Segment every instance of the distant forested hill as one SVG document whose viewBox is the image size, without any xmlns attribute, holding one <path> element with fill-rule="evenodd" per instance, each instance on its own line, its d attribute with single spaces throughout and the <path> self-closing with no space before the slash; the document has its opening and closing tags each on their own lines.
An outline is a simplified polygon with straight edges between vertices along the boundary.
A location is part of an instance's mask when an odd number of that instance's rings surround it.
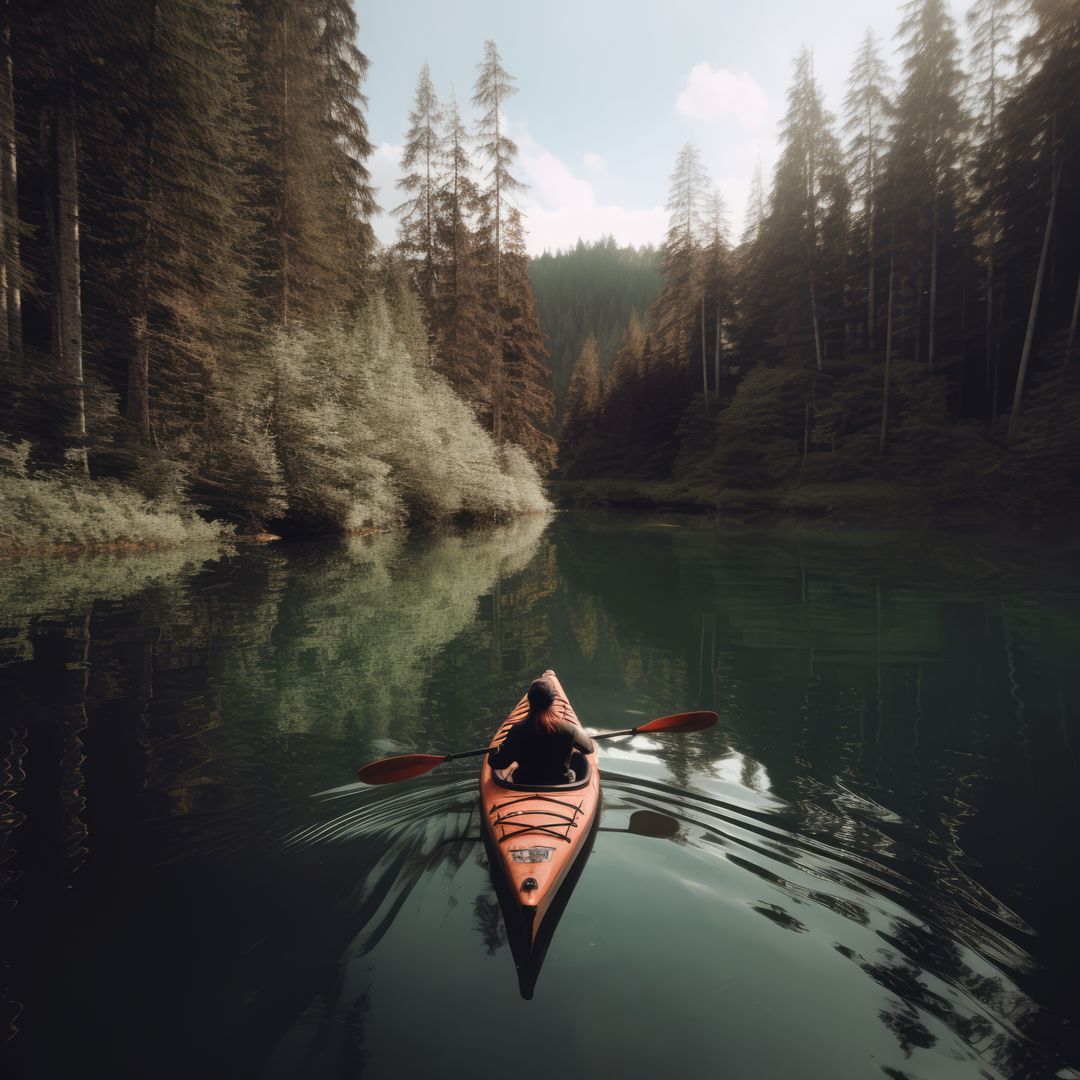
<svg viewBox="0 0 1080 1080">
<path fill-rule="evenodd" d="M 572 249 L 531 259 L 530 275 L 543 329 L 547 333 L 556 399 L 560 406 L 565 396 L 572 368 L 584 342 L 590 333 L 595 335 L 602 365 L 606 369 L 620 342 L 632 309 L 644 316 L 660 286 L 658 252 L 652 248 L 619 247 L 613 237 L 608 237 L 592 244 L 580 242 Z"/>
</svg>

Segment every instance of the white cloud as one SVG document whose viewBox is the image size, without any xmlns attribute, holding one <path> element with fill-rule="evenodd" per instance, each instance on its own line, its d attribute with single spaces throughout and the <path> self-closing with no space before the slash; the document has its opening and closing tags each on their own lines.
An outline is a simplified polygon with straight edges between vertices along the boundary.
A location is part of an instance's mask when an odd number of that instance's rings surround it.
<svg viewBox="0 0 1080 1080">
<path fill-rule="evenodd" d="M 663 207 L 633 208 L 601 203 L 591 181 L 577 175 L 565 162 L 537 143 L 525 132 L 517 137 L 520 155 L 515 172 L 529 187 L 517 200 L 525 218 L 528 251 L 532 254 L 573 246 L 578 239 L 595 240 L 610 233 L 622 244 L 660 244 L 666 228 L 666 213 Z M 405 197 L 396 186 L 400 173 L 402 147 L 384 141 L 373 152 L 367 163 L 383 212 L 374 216 L 371 223 L 378 239 L 387 244 L 395 243 L 398 220 L 391 212 Z M 596 173 L 602 170 L 604 162 L 600 154 L 590 153 L 583 157 L 584 166 Z"/>
<path fill-rule="evenodd" d="M 680 114 L 706 121 L 712 121 L 730 117 L 750 131 L 761 131 L 769 118 L 769 103 L 766 94 L 751 76 L 745 73 L 737 74 L 725 68 L 713 69 L 709 63 L 704 62 L 694 66 L 688 75 L 686 85 L 677 97 L 676 108 Z"/>
<path fill-rule="evenodd" d="M 579 177 L 559 158 L 524 134 L 518 140 L 520 152 L 520 177 L 530 188 L 519 201 L 525 218 L 528 251 L 532 254 L 573 246 L 578 239 L 595 240 L 609 234 L 622 244 L 660 244 L 666 227 L 666 213 L 663 207 L 631 208 L 599 202 L 592 183 Z M 587 166 L 593 157 L 602 162 L 598 155 L 588 154 L 584 159 Z"/>
<path fill-rule="evenodd" d="M 388 245 L 395 241 L 397 218 L 392 215 L 392 210 L 401 203 L 404 197 L 401 191 L 396 186 L 401 171 L 400 166 L 403 147 L 383 141 L 373 152 L 366 163 L 371 175 L 371 182 L 376 188 L 376 199 L 383 212 L 373 216 L 371 223 L 374 231 L 379 240 Z"/>
</svg>

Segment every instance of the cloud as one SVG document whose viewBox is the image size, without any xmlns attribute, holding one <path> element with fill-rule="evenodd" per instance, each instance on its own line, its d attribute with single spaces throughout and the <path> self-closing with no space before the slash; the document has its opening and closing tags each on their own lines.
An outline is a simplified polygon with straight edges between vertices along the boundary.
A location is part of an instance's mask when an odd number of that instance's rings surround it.
<svg viewBox="0 0 1080 1080">
<path fill-rule="evenodd" d="M 404 195 L 396 186 L 400 173 L 400 165 L 403 147 L 383 141 L 373 152 L 366 163 L 371 175 L 371 182 L 376 188 L 376 199 L 383 212 L 373 216 L 371 223 L 377 238 L 384 243 L 391 244 L 395 241 L 397 218 L 392 215 L 392 210 L 402 202 Z"/>
<path fill-rule="evenodd" d="M 750 131 L 761 131 L 768 121 L 769 103 L 766 94 L 748 73 L 737 74 L 725 68 L 713 69 L 709 63 L 703 62 L 693 67 L 688 75 L 686 85 L 677 97 L 676 108 L 679 113 L 699 120 L 712 121 L 730 117 Z"/>
<path fill-rule="evenodd" d="M 591 182 L 575 173 L 564 161 L 536 142 L 526 133 L 516 133 L 520 154 L 515 172 L 529 187 L 517 200 L 524 215 L 528 250 L 532 254 L 573 246 L 578 239 L 595 240 L 610 233 L 622 244 L 660 245 L 666 228 L 666 213 L 663 207 L 633 208 L 601 203 Z M 401 146 L 384 141 L 374 150 L 367 163 L 382 211 L 373 217 L 371 224 L 379 240 L 388 245 L 395 243 L 398 220 L 391 212 L 406 197 L 396 186 L 400 173 Z M 599 154 L 589 153 L 583 157 L 584 167 L 598 173 L 605 163 Z"/>
<path fill-rule="evenodd" d="M 532 254 L 573 246 L 578 239 L 595 240 L 611 234 L 622 244 L 660 244 L 667 222 L 664 207 L 630 208 L 600 202 L 591 182 L 578 176 L 559 158 L 525 134 L 519 138 L 521 180 L 528 184 L 528 190 L 519 201 L 525 218 L 528 251 Z M 591 168 L 590 158 L 602 162 L 598 154 L 586 154 L 584 161 Z"/>
</svg>

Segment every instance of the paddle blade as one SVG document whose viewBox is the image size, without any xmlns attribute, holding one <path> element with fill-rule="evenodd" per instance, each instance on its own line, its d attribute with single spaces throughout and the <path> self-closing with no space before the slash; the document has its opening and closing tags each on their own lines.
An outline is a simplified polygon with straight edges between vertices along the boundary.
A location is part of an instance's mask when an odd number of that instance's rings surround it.
<svg viewBox="0 0 1080 1080">
<path fill-rule="evenodd" d="M 358 779 L 367 784 L 373 785 L 386 784 L 411 779 L 428 773 L 448 758 L 444 755 L 411 754 L 392 757 L 379 760 L 366 764 L 358 770 Z"/>
<path fill-rule="evenodd" d="M 716 712 L 706 711 L 694 711 L 657 718 L 636 728 L 636 733 L 687 733 L 699 731 L 712 727 L 719 721 L 719 716 Z"/>
</svg>

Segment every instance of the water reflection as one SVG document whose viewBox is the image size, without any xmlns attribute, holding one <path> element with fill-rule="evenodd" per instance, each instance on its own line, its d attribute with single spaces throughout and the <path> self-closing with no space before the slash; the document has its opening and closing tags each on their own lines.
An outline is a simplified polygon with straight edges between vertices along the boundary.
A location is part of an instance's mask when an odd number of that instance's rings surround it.
<svg viewBox="0 0 1080 1080">
<path fill-rule="evenodd" d="M 569 514 L 484 533 L 82 560 L 22 562 L 0 580 L 0 890 L 11 931 L 4 1008 L 18 1062 L 33 1076 L 75 1067 L 75 1047 L 115 1075 L 191 1075 L 214 1059 L 233 1076 L 356 1076 L 475 1068 L 469 1030 L 481 1014 L 511 1040 L 526 1039 L 539 1009 L 581 1069 L 644 1076 L 689 1066 L 740 1075 L 887 1076 L 1062 1076 L 1080 1057 L 1073 990 L 1080 953 L 1075 923 L 1080 613 L 1076 566 L 957 541 L 915 545 L 860 538 L 725 535 L 699 523 Z M 478 835 L 474 762 L 450 763 L 427 779 L 375 792 L 347 783 L 359 762 L 403 750 L 458 750 L 481 744 L 530 678 L 548 665 L 557 669 L 586 725 L 607 729 L 683 709 L 717 708 L 723 723 L 710 733 L 605 744 L 603 824 L 536 976 L 516 953 Z M 662 1053 L 619 1019 L 639 1014 L 647 990 L 652 1014 L 682 1033 Z M 624 1032 L 599 1057 L 576 1009 L 586 995 L 594 1023 Z"/>
</svg>

